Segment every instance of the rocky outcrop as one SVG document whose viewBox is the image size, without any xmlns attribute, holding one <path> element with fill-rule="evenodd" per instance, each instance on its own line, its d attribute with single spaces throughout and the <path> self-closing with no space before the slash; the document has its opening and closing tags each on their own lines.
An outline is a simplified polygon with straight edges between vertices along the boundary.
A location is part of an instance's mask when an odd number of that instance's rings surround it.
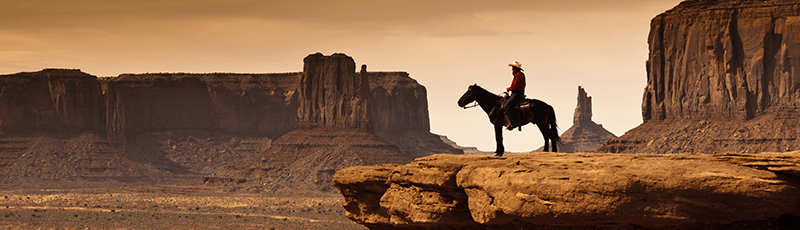
<svg viewBox="0 0 800 230">
<path fill-rule="evenodd" d="M 390 164 L 352 167 L 336 172 L 333 182 L 345 198 L 343 205 L 349 218 L 372 229 L 519 229 L 524 228 L 567 229 L 722 229 L 750 228 L 767 229 L 799 227 L 795 221 L 800 215 L 800 167 L 800 152 L 787 153 L 753 154 L 673 154 L 659 155 L 637 154 L 568 154 L 546 153 L 517 154 L 504 157 L 468 155 L 437 155 L 421 158 L 404 165 Z"/>
<path fill-rule="evenodd" d="M 200 180 L 201 176 L 218 171 L 225 165 L 240 163 L 268 147 L 271 138 L 276 138 L 294 129 L 296 99 L 294 95 L 298 74 L 127 74 L 111 78 L 98 78 L 76 70 L 58 70 L 49 69 L 38 72 L 0 76 L 2 90 L 0 110 L 5 111 L 0 117 L 0 164 L 0 188 L 67 188 L 172 183 L 191 180 Z"/>
<path fill-rule="evenodd" d="M 714 1 L 692 0 L 683 2 L 674 8 L 655 17 L 652 21 L 648 40 L 650 53 L 647 63 L 648 76 L 642 104 L 642 113 L 644 121 L 672 119 L 727 119 L 744 120 L 775 111 L 788 109 L 796 112 L 800 102 L 800 49 L 800 0 L 726 0 Z"/>
<path fill-rule="evenodd" d="M 608 140 L 617 136 L 607 130 L 592 120 L 592 100 L 581 86 L 578 87 L 577 105 L 575 109 L 573 120 L 573 126 L 566 130 L 560 135 L 561 139 L 561 143 L 558 151 L 567 153 L 584 152 L 593 152 L 601 146 Z M 540 149 L 536 151 L 542 151 L 542 147 Z"/>
<path fill-rule="evenodd" d="M 786 151 L 799 150 L 800 146 L 796 130 L 800 125 L 800 70 L 800 0 L 730 0 L 708 1 L 695 0 L 685 2 L 655 17 L 651 22 L 651 28 L 648 40 L 650 52 L 647 64 L 647 80 L 642 103 L 642 115 L 644 123 L 619 138 L 613 139 L 597 151 L 603 152 L 636 153 L 646 152 L 657 153 L 692 152 L 696 153 Z"/>
<path fill-rule="evenodd" d="M 103 114 L 104 105 L 101 96 L 100 84 L 95 76 L 84 73 L 79 70 L 57 69 L 46 69 L 39 72 L 27 72 L 10 75 L 0 76 L 0 134 L 13 135 L 27 135 L 44 132 L 56 134 L 65 134 L 74 135 L 84 133 L 102 133 L 105 120 Z"/>
<path fill-rule="evenodd" d="M 368 74 L 371 82 L 370 86 L 372 103 L 375 115 L 375 134 L 396 145 L 405 153 L 414 158 L 444 153 L 455 154 L 464 154 L 461 150 L 444 143 L 438 135 L 430 133 L 430 123 L 428 109 L 426 88 L 413 79 L 405 72 L 372 72 L 366 73 L 364 65 L 361 74 Z"/>
<path fill-rule="evenodd" d="M 353 59 L 342 54 L 325 57 L 320 54 L 308 56 L 305 73 L 251 74 L 217 73 L 203 74 L 173 73 L 125 74 L 115 77 L 100 78 L 75 70 L 49 69 L 38 72 L 0 75 L 0 179 L 0 187 L 45 188 L 108 186 L 137 182 L 165 183 L 171 181 L 198 180 L 229 165 L 237 165 L 268 149 L 273 140 L 299 129 L 298 133 L 277 142 L 276 152 L 283 152 L 267 159 L 291 158 L 285 153 L 298 152 L 297 148 L 307 148 L 305 154 L 317 157 L 330 157 L 326 152 L 340 154 L 330 164 L 320 163 L 319 167 L 289 166 L 296 168 L 312 168 L 320 173 L 320 183 L 330 188 L 330 179 L 336 167 L 387 162 L 404 163 L 412 160 L 402 152 L 422 156 L 437 153 L 462 153 L 446 144 L 429 132 L 426 89 L 402 72 L 367 72 L 365 67 L 356 74 Z M 339 145 L 313 144 L 314 137 L 324 144 L 328 140 L 360 140 Z M 379 158 L 357 153 L 354 148 L 368 149 L 369 153 L 384 151 L 389 155 L 378 154 Z M 57 148 L 75 149 L 65 152 L 81 156 L 60 156 Z M 377 118 L 373 113 L 371 100 L 379 101 Z M 346 130 L 343 132 L 309 132 L 314 129 Z M 368 134 L 353 134 L 354 129 Z M 317 82 L 301 81 L 303 77 Z M 64 159 L 71 162 L 54 163 Z M 86 183 L 75 182 L 86 179 Z"/>
<path fill-rule="evenodd" d="M 301 76 L 296 124 L 299 129 L 312 129 L 316 128 L 335 129 L 356 129 L 371 132 L 374 127 L 374 122 L 371 116 L 372 107 L 369 95 L 369 78 L 355 74 L 355 63 L 352 58 L 343 54 L 334 54 L 330 56 L 325 56 L 319 53 L 307 56 L 304 60 L 304 71 Z"/>
<path fill-rule="evenodd" d="M 364 65 L 360 74 L 354 72 L 355 65 L 352 58 L 343 54 L 327 56 L 318 53 L 310 55 L 304 59 L 304 72 L 300 80 L 301 88 L 299 92 L 297 114 L 297 129 L 281 137 L 273 143 L 270 149 L 257 155 L 244 163 L 230 166 L 204 179 L 204 183 L 225 187 L 229 190 L 284 194 L 292 194 L 320 192 L 334 192 L 331 183 L 334 172 L 349 166 L 388 163 L 409 163 L 413 158 L 403 153 L 397 146 L 387 142 L 373 133 L 374 124 L 367 72 Z"/>
</svg>

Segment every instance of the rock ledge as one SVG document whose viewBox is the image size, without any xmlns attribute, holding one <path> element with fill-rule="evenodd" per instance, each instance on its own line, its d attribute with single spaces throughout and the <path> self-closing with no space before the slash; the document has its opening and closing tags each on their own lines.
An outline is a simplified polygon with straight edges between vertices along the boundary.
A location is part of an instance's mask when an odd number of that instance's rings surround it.
<svg viewBox="0 0 800 230">
<path fill-rule="evenodd" d="M 417 159 L 407 165 L 387 164 L 346 168 L 336 173 L 333 182 L 345 198 L 344 205 L 349 218 L 372 229 L 501 229 L 540 226 L 559 229 L 606 228 L 620 229 L 663 228 L 779 228 L 800 216 L 800 199 L 797 195 L 800 182 L 800 152 L 784 153 L 738 154 L 572 154 L 540 153 L 520 154 L 503 157 L 440 154 Z"/>
</svg>

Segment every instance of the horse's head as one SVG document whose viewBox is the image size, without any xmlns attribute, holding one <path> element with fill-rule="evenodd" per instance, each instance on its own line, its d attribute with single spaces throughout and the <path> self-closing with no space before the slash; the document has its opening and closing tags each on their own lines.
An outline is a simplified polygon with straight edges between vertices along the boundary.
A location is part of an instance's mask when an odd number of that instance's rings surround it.
<svg viewBox="0 0 800 230">
<path fill-rule="evenodd" d="M 474 102 L 476 99 L 475 94 L 473 88 L 478 86 L 476 84 L 468 87 L 468 90 L 462 95 L 458 101 L 458 106 L 463 108 L 470 103 Z"/>
</svg>

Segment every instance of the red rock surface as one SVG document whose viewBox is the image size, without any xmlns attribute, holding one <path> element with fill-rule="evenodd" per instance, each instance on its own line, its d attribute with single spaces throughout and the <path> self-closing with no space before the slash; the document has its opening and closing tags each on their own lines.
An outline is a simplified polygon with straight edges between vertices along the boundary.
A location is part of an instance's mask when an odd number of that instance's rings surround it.
<svg viewBox="0 0 800 230">
<path fill-rule="evenodd" d="M 364 66 L 360 74 L 354 74 L 354 60 L 343 54 L 335 54 L 327 57 L 318 53 L 306 56 L 303 76 L 300 83 L 302 87 L 298 99 L 298 128 L 276 140 L 270 149 L 257 155 L 243 164 L 232 165 L 204 179 L 205 184 L 220 186 L 233 191 L 245 191 L 278 194 L 312 194 L 316 192 L 334 192 L 331 182 L 334 172 L 351 166 L 390 163 L 408 163 L 414 158 L 405 153 L 397 146 L 376 135 L 372 128 L 374 123 L 371 97 L 365 97 L 369 92 L 367 83 L 362 82 L 368 74 Z M 426 139 L 438 141 L 443 148 L 456 152 L 427 131 L 427 121 L 427 108 L 425 118 L 413 123 L 402 125 L 378 126 L 384 133 L 396 138 L 395 141 L 409 145 L 425 143 Z M 374 114 L 391 114 L 418 108 L 404 108 L 404 103 L 396 103 L 392 101 L 382 100 L 378 107 L 389 111 L 381 111 Z M 378 86 L 373 91 L 376 98 L 393 98 L 398 96 L 383 96 L 387 87 Z M 391 122 L 391 118 L 402 118 L 413 117 L 415 113 L 411 115 L 392 115 L 382 123 Z M 381 75 L 381 79 L 405 80 L 410 78 L 403 78 Z M 429 134 L 402 141 L 400 139 L 415 134 Z M 415 147 L 419 149 L 436 149 L 436 145 Z M 387 85 L 399 85 L 395 83 L 383 81 Z M 399 119 L 395 122 L 409 121 L 406 119 Z M 419 101 L 419 96 L 409 101 Z"/>
<path fill-rule="evenodd" d="M 642 102 L 642 114 L 644 123 L 599 148 L 598 152 L 635 153 L 697 153 L 794 151 L 800 149 L 800 109 L 800 43 L 800 0 L 736 0 L 702 1 L 684 1 L 674 8 L 655 17 L 650 24 L 648 74 Z"/>
<path fill-rule="evenodd" d="M 45 132 L 65 134 L 78 134 L 86 132 L 101 133 L 105 125 L 103 110 L 104 106 L 100 84 L 96 77 L 76 70 L 58 69 L 46 69 L 39 72 L 27 72 L 0 76 L 0 119 L 0 134 L 15 135 L 27 135 L 39 132 Z"/>
<path fill-rule="evenodd" d="M 466 155 L 436 155 L 417 159 L 409 164 L 397 165 L 390 164 L 352 167 L 337 172 L 333 182 L 345 198 L 344 206 L 349 218 L 372 229 L 508 229 L 531 228 L 562 229 L 633 229 L 637 228 L 690 229 L 760 229 L 777 228 L 783 225 L 799 226 L 786 220 L 800 216 L 800 152 L 786 153 L 738 154 L 576 154 L 540 153 L 518 154 L 501 157 Z"/>
<path fill-rule="evenodd" d="M 650 53 L 647 65 L 648 79 L 642 104 L 643 120 L 686 119 L 747 119 L 782 109 L 796 109 L 800 104 L 800 72 L 796 71 L 800 66 L 800 0 L 740 0 L 700 1 L 684 1 L 674 8 L 652 19 L 650 35 L 648 39 Z"/>
<path fill-rule="evenodd" d="M 407 152 L 421 156 L 433 153 L 462 153 L 444 144 L 437 136 L 430 134 L 425 89 L 405 73 L 394 72 L 356 73 L 353 60 L 342 54 L 349 61 L 349 68 L 345 65 L 311 68 L 308 75 L 324 76 L 337 71 L 352 78 L 349 82 L 340 82 L 305 92 L 311 95 L 319 92 L 322 97 L 298 111 L 298 97 L 303 73 L 251 74 L 218 73 L 202 74 L 174 73 L 126 74 L 115 77 L 100 78 L 75 70 L 48 69 L 38 72 L 0 75 L 0 184 L 0 188 L 54 188 L 99 187 L 196 181 L 229 165 L 242 163 L 267 149 L 272 141 L 294 130 L 297 126 L 298 112 L 314 108 L 321 113 L 315 120 L 328 122 L 314 127 L 355 127 L 367 133 L 377 130 L 388 142 L 371 134 L 377 145 L 399 145 L 400 154 Z M 377 114 L 384 117 L 374 118 L 368 104 L 371 98 L 378 101 Z M 327 100 L 337 95 L 356 95 L 355 101 Z M 345 90 L 346 86 L 360 88 Z M 364 164 L 381 163 L 375 160 Z M 401 162 L 386 158 L 387 162 Z M 386 148 L 397 150 L 398 146 Z M 401 126 L 395 120 L 403 121 Z"/>
</svg>

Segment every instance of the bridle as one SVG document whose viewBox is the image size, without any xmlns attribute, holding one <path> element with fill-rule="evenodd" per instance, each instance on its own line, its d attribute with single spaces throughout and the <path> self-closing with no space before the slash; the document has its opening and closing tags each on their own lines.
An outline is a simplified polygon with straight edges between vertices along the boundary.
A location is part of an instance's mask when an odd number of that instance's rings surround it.
<svg viewBox="0 0 800 230">
<path fill-rule="evenodd" d="M 476 97 L 474 101 L 473 99 L 473 103 L 472 101 L 471 103 L 462 107 L 463 109 L 467 109 L 472 108 L 479 106 L 477 98 Z M 471 88 L 467 90 L 469 91 L 467 92 L 474 93 L 472 89 Z M 474 105 L 469 105 L 472 104 Z"/>
<path fill-rule="evenodd" d="M 471 105 L 466 105 L 461 108 L 466 109 L 473 108 L 479 106 L 479 104 L 477 103 L 477 99 L 476 101 L 471 102 L 475 104 Z"/>
<path fill-rule="evenodd" d="M 471 104 L 473 105 L 466 105 L 462 107 L 463 109 L 467 109 L 476 107 L 480 105 L 478 102 L 477 97 Z M 508 96 L 508 94 L 507 92 L 503 92 L 501 93 L 496 96 L 503 97 L 505 97 L 502 95 Z M 472 89 L 469 89 L 469 91 L 472 91 Z"/>
</svg>

